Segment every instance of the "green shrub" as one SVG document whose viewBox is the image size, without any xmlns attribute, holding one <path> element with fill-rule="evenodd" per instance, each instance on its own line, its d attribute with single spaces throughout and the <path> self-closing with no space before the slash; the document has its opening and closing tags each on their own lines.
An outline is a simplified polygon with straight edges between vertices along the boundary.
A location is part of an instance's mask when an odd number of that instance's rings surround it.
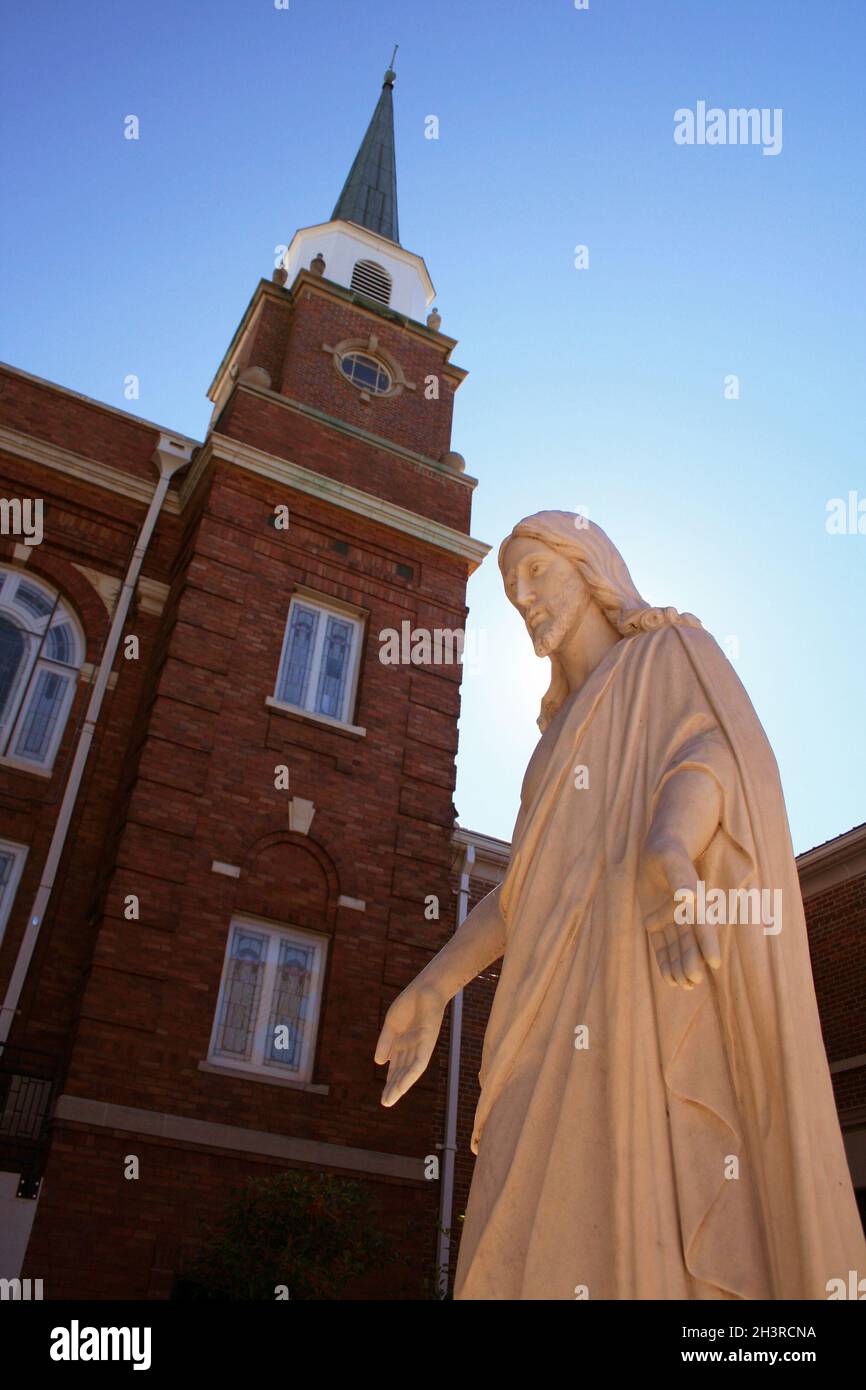
<svg viewBox="0 0 866 1390">
<path fill-rule="evenodd" d="M 228 1199 L 219 1226 L 203 1228 L 200 1248 L 177 1287 L 176 1297 L 236 1300 L 275 1300 L 277 1286 L 286 1286 L 290 1300 L 337 1300 L 349 1282 L 392 1257 L 369 1215 L 368 1195 L 358 1182 L 325 1174 L 290 1170 L 273 1177 L 250 1180 Z"/>
</svg>

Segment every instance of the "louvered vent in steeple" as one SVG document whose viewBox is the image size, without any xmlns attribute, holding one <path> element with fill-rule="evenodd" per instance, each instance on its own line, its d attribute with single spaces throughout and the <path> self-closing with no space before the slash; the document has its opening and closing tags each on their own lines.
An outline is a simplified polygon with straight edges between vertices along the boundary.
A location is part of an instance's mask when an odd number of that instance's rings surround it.
<svg viewBox="0 0 866 1390">
<path fill-rule="evenodd" d="M 381 265 L 369 260 L 359 260 L 354 266 L 351 279 L 351 288 L 385 305 L 389 305 L 391 292 L 391 278 Z"/>
</svg>

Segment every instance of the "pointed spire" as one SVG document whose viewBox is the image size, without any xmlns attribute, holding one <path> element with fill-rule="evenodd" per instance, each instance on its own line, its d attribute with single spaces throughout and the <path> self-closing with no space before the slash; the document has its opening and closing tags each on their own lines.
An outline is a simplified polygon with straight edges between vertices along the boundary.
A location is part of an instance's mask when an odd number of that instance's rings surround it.
<svg viewBox="0 0 866 1390">
<path fill-rule="evenodd" d="M 332 220 L 342 219 L 354 222 L 394 242 L 399 243 L 392 91 L 396 75 L 392 66 L 385 73 L 382 90 L 371 120 L 332 214 Z"/>
</svg>

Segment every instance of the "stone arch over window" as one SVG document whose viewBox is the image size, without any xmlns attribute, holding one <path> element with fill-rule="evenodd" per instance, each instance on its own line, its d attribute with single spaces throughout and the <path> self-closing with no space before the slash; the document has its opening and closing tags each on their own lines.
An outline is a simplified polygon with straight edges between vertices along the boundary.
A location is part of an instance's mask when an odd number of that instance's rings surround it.
<svg viewBox="0 0 866 1390">
<path fill-rule="evenodd" d="M 57 590 L 31 573 L 4 565 L 0 567 L 0 757 L 6 762 L 28 770 L 48 771 L 52 767 L 72 703 L 85 650 L 84 638 L 76 616 Z"/>
<path fill-rule="evenodd" d="M 390 303 L 392 284 L 391 275 L 378 263 L 364 258 L 355 263 L 352 274 L 350 288 L 385 305 Z"/>
<path fill-rule="evenodd" d="M 326 852 L 311 837 L 280 831 L 269 834 L 252 846 L 244 861 L 234 905 L 235 910 L 277 921 L 291 922 L 301 927 L 331 933 L 335 928 L 337 901 L 341 889 L 335 868 Z"/>
</svg>

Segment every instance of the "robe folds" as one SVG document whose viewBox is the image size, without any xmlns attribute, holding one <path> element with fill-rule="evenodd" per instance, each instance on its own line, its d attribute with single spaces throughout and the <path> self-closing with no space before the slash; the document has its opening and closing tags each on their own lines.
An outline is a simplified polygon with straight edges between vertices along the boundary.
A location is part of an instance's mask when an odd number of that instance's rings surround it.
<svg viewBox="0 0 866 1390">
<path fill-rule="evenodd" d="M 461 1243 L 455 1299 L 827 1299 L 827 1280 L 866 1274 L 866 1253 L 834 1102 L 812 980 L 802 901 L 776 762 L 747 694 L 714 639 L 703 629 L 672 623 L 617 641 L 587 681 L 558 711 L 528 766 L 500 906 L 507 927 L 503 964 L 485 1037 L 472 1147 L 477 1156 Z M 757 922 L 718 926 L 722 964 L 691 991 L 669 986 L 660 975 L 642 918 L 637 889 L 642 851 L 661 789 L 680 769 L 705 768 L 722 790 L 720 827 L 696 867 L 707 889 L 781 889 L 781 931 Z"/>
</svg>

